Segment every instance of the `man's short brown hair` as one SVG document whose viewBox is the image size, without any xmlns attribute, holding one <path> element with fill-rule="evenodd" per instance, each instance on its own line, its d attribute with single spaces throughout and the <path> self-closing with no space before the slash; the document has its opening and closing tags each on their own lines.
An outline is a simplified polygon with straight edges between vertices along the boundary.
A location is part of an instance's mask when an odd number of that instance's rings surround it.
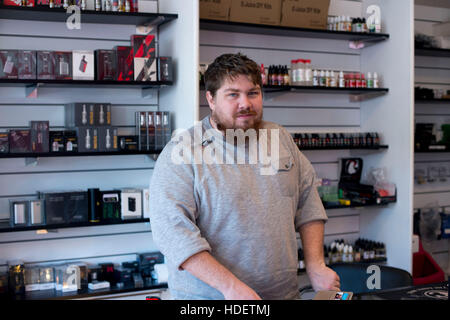
<svg viewBox="0 0 450 320">
<path fill-rule="evenodd" d="M 216 58 L 213 63 L 209 65 L 205 73 L 205 89 L 210 92 L 214 98 L 218 89 L 219 90 L 225 80 L 229 79 L 233 80 L 240 75 L 246 75 L 255 85 L 259 85 L 262 89 L 262 81 L 260 69 L 257 63 L 240 53 L 235 54 L 224 54 Z"/>
</svg>

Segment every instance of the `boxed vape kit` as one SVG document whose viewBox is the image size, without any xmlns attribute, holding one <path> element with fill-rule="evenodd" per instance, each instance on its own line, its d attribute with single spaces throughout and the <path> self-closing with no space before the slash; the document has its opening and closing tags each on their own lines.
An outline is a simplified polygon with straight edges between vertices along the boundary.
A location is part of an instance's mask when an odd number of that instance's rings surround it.
<svg viewBox="0 0 450 320">
<path fill-rule="evenodd" d="M 100 219 L 103 221 L 119 221 L 121 218 L 120 213 L 121 215 L 121 192 L 117 190 L 113 190 L 111 191 L 99 191 L 100 207 Z"/>
<path fill-rule="evenodd" d="M 94 80 L 94 70 L 95 72 L 94 63 L 94 51 L 73 50 L 72 53 L 73 76 L 73 80 Z"/>
<path fill-rule="evenodd" d="M 36 200 L 10 200 L 10 223 L 11 227 L 24 226 L 45 225 L 45 217 L 44 204 L 42 200 L 38 199 Z"/>
<path fill-rule="evenodd" d="M 121 192 L 121 217 L 123 220 L 130 219 L 137 219 L 142 218 L 142 190 L 138 189 L 122 189 Z"/>
<path fill-rule="evenodd" d="M 116 68 L 117 64 L 116 59 L 116 51 L 112 50 L 95 50 L 96 66 L 96 80 L 116 80 L 117 76 L 116 75 Z"/>
<path fill-rule="evenodd" d="M 161 81 L 173 81 L 173 67 L 172 58 L 170 57 L 160 57 L 157 59 L 158 63 L 158 80 Z"/>
<path fill-rule="evenodd" d="M 133 50 L 131 46 L 117 46 L 113 49 L 116 51 L 117 67 L 117 81 L 134 81 L 134 67 Z"/>
<path fill-rule="evenodd" d="M 119 149 L 123 151 L 135 151 L 139 150 L 138 140 L 138 136 L 120 136 L 118 137 L 119 143 Z M 1 134 L 0 136 L 1 138 Z M 1 149 L 0 151 L 1 153 Z"/>
<path fill-rule="evenodd" d="M 14 130 L 14 129 L 9 131 L 9 148 L 11 153 L 30 153 L 31 151 L 30 130 Z"/>
<path fill-rule="evenodd" d="M 20 50 L 18 53 L 18 78 L 21 79 L 35 79 L 37 78 L 36 71 L 36 51 L 26 51 Z"/>
<path fill-rule="evenodd" d="M 37 51 L 37 77 L 38 79 L 47 80 L 52 80 L 56 79 L 55 64 L 55 56 L 53 51 Z"/>
<path fill-rule="evenodd" d="M 49 142 L 50 152 L 78 152 L 78 140 L 76 131 L 69 130 L 67 131 L 49 131 Z"/>
<path fill-rule="evenodd" d="M 16 50 L 0 50 L 0 79 L 18 79 L 18 51 Z"/>
<path fill-rule="evenodd" d="M 65 105 L 65 125 L 70 128 L 72 127 L 95 126 L 111 126 L 111 113 L 112 111 L 111 104 L 107 103 L 103 103 L 99 104 L 95 103 L 73 103 Z"/>
<path fill-rule="evenodd" d="M 155 42 L 156 38 L 154 34 L 150 34 L 146 35 L 131 35 L 131 42 L 133 50 L 134 66 L 134 81 L 157 81 L 156 51 Z"/>
<path fill-rule="evenodd" d="M 102 152 L 118 151 L 118 128 L 116 127 L 98 127 L 98 135 L 99 151 Z"/>
<path fill-rule="evenodd" d="M 72 62 L 72 52 L 60 51 L 55 51 L 54 53 L 55 65 L 55 78 L 59 80 L 72 80 L 72 69 L 73 71 Z"/>
<path fill-rule="evenodd" d="M 99 150 L 99 144 L 98 127 L 78 127 L 76 128 L 78 140 L 78 151 L 81 152 L 98 152 Z"/>
<path fill-rule="evenodd" d="M 170 141 L 172 129 L 171 128 L 170 113 L 165 111 L 147 112 L 138 111 L 136 114 L 136 134 L 138 137 L 139 150 L 147 150 L 149 151 L 162 150 L 166 144 Z"/>
<path fill-rule="evenodd" d="M 72 223 L 81 222 L 88 222 L 88 195 L 86 191 L 74 191 L 72 192 L 43 192 L 39 193 L 39 198 L 45 201 L 46 224 L 52 224 Z"/>
<path fill-rule="evenodd" d="M 9 151 L 9 137 L 8 133 L 0 133 L 0 153 L 8 153 Z"/>
<path fill-rule="evenodd" d="M 49 121 L 31 121 L 31 151 L 35 153 L 44 153 L 49 152 Z"/>
</svg>

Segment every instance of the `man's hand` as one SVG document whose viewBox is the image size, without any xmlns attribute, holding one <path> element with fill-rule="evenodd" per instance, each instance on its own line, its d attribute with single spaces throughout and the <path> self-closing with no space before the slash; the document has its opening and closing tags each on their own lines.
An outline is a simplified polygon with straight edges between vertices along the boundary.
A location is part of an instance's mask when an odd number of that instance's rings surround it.
<svg viewBox="0 0 450 320">
<path fill-rule="evenodd" d="M 307 268 L 307 273 L 314 291 L 324 291 L 331 290 L 340 291 L 340 281 L 339 277 L 336 272 L 329 268 L 324 265 L 319 265 L 310 268 L 309 271 Z"/>
</svg>

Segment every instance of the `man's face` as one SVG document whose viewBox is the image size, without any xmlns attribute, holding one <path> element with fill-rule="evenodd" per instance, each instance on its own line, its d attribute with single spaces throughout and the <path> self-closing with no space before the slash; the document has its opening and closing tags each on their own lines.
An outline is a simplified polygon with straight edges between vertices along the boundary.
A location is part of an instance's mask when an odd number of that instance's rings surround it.
<svg viewBox="0 0 450 320">
<path fill-rule="evenodd" d="M 245 75 L 240 75 L 233 80 L 226 79 L 220 89 L 216 93 L 214 99 L 209 91 L 205 94 L 212 112 L 211 119 L 217 130 L 223 131 L 227 129 L 242 129 L 245 131 L 249 129 L 258 129 L 262 120 L 263 112 L 262 94 L 260 86 L 255 84 Z"/>
</svg>

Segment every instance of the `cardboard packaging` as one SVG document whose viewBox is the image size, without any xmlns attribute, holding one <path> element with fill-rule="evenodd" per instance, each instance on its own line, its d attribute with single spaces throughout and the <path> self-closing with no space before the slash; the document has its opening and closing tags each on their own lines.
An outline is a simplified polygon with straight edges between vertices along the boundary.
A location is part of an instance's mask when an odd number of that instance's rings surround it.
<svg viewBox="0 0 450 320">
<path fill-rule="evenodd" d="M 45 153 L 49 152 L 49 121 L 31 121 L 31 151 L 34 153 Z"/>
<path fill-rule="evenodd" d="M 133 50 L 131 46 L 117 46 L 113 49 L 116 51 L 117 65 L 117 81 L 134 81 L 134 67 Z"/>
<path fill-rule="evenodd" d="M 283 2 L 281 20 L 281 26 L 318 29 L 327 29 L 327 22 L 330 0 L 284 0 Z"/>
<path fill-rule="evenodd" d="M 200 0 L 200 18 L 203 19 L 221 20 L 225 21 L 229 21 L 229 13 L 231 5 L 231 0 Z"/>
<path fill-rule="evenodd" d="M 52 80 L 56 79 L 55 66 L 55 57 L 53 51 L 37 51 L 37 77 L 38 79 L 47 80 Z"/>
<path fill-rule="evenodd" d="M 40 193 L 40 199 L 44 200 L 45 202 L 46 224 L 61 224 L 65 223 L 88 222 L 88 199 L 87 192 L 83 191 L 73 191 L 71 192 L 54 192 Z"/>
<path fill-rule="evenodd" d="M 118 143 L 118 128 L 116 127 L 99 127 L 98 129 L 99 141 L 99 151 L 102 152 L 106 152 L 117 151 L 119 150 Z"/>
<path fill-rule="evenodd" d="M 9 151 L 9 134 L 7 133 L 0 133 L 0 153 L 8 153 Z"/>
<path fill-rule="evenodd" d="M 155 133 L 156 135 L 155 118 L 155 113 L 153 112 L 147 112 L 147 124 L 146 122 L 147 128 L 147 150 L 155 150 L 156 148 L 156 138 Z"/>
<path fill-rule="evenodd" d="M 50 131 L 49 134 L 49 140 L 50 152 L 63 152 L 65 151 L 64 138 L 64 131 Z"/>
<path fill-rule="evenodd" d="M 170 112 L 163 112 L 162 115 L 162 123 L 164 139 L 162 147 L 162 148 L 166 147 L 164 146 L 169 143 L 171 139 L 172 133 L 172 129 L 170 116 Z"/>
<path fill-rule="evenodd" d="M 72 63 L 72 52 L 66 51 L 56 51 L 54 52 L 55 62 L 55 78 L 59 80 L 72 80 L 72 72 L 73 68 Z"/>
<path fill-rule="evenodd" d="M 64 151 L 67 152 L 78 152 L 78 141 L 77 132 L 72 130 L 68 130 L 70 131 L 64 131 Z"/>
<path fill-rule="evenodd" d="M 172 58 L 170 57 L 160 57 L 157 59 L 158 63 L 158 80 L 161 81 L 168 81 L 170 82 L 174 80 L 173 75 L 173 67 Z"/>
<path fill-rule="evenodd" d="M 78 144 L 78 151 L 81 152 L 99 152 L 98 129 L 97 127 L 80 127 L 75 130 L 77 130 Z"/>
<path fill-rule="evenodd" d="M 110 191 L 99 191 L 100 209 L 101 210 L 100 217 L 101 221 L 120 221 L 121 205 L 121 192 L 117 190 Z"/>
<path fill-rule="evenodd" d="M 235 22 L 252 23 L 256 24 L 279 25 L 281 16 L 281 0 L 231 0 L 230 16 L 229 20 Z"/>
<path fill-rule="evenodd" d="M 154 112 L 155 130 L 155 146 L 154 150 L 162 150 L 164 146 L 164 139 L 165 141 L 164 135 L 164 131 L 162 123 L 163 112 L 158 111 L 160 112 Z"/>
<path fill-rule="evenodd" d="M 37 68 L 36 63 L 36 51 L 28 51 L 20 50 L 18 53 L 18 64 L 19 68 L 18 73 L 18 78 L 21 79 L 35 79 L 37 78 L 36 69 Z"/>
<path fill-rule="evenodd" d="M 50 225 L 53 224 L 62 224 L 66 223 L 65 214 L 64 215 L 65 198 L 64 193 L 44 193 L 40 195 L 40 199 L 44 200 L 44 204 L 46 215 L 46 224 Z"/>
<path fill-rule="evenodd" d="M 16 50 L 0 50 L 0 79 L 18 79 L 18 51 Z"/>
<path fill-rule="evenodd" d="M 139 150 L 138 143 L 138 137 L 136 136 L 120 136 L 118 137 L 119 143 L 119 149 L 122 151 L 137 151 Z"/>
<path fill-rule="evenodd" d="M 3 5 L 14 6 L 22 6 L 22 0 L 3 0 Z M 27 0 L 27 7 L 34 7 L 35 5 L 35 0 Z M 38 1 L 40 0 L 36 0 Z"/>
<path fill-rule="evenodd" d="M 142 190 L 138 189 L 122 189 L 121 192 L 121 216 L 122 220 L 131 219 L 137 219 L 142 218 Z"/>
<path fill-rule="evenodd" d="M 13 153 L 30 153 L 31 151 L 30 130 L 14 130 L 14 129 L 9 131 L 9 144 L 10 152 Z"/>
<path fill-rule="evenodd" d="M 116 73 L 116 68 L 117 64 L 116 59 L 116 51 L 112 50 L 96 50 L 95 52 L 96 64 L 95 62 L 96 68 L 96 80 L 116 80 L 117 76 Z"/>
<path fill-rule="evenodd" d="M 96 103 L 71 103 L 65 105 L 65 126 L 69 128 L 76 127 L 88 126 L 92 126 L 96 125 L 95 120 L 95 107 Z"/>
<path fill-rule="evenodd" d="M 139 150 L 144 151 L 144 150 L 148 150 L 147 131 L 147 123 L 148 113 L 146 112 L 137 111 L 135 114 L 136 134 L 138 137 L 138 142 Z"/>
<path fill-rule="evenodd" d="M 134 81 L 157 81 L 156 50 L 155 44 L 156 36 L 153 34 L 149 34 L 145 35 L 131 35 L 131 42 L 133 50 L 134 66 Z"/>
<path fill-rule="evenodd" d="M 33 226 L 34 225 L 43 225 L 45 224 L 45 220 L 44 201 L 42 200 L 30 200 L 29 203 L 29 217 L 28 222 L 29 220 L 29 225 Z"/>
<path fill-rule="evenodd" d="M 72 51 L 73 73 L 73 80 L 94 80 L 94 70 L 95 72 L 94 63 L 94 51 L 77 50 Z"/>
<path fill-rule="evenodd" d="M 111 124 L 111 117 L 112 111 L 111 104 L 109 103 L 103 103 L 101 104 L 95 104 L 94 111 L 94 124 L 97 126 L 110 126 Z"/>
<path fill-rule="evenodd" d="M 10 200 L 10 226 L 13 227 L 20 226 L 24 226 L 28 225 L 28 205 L 29 205 L 28 201 L 24 200 Z"/>
</svg>

